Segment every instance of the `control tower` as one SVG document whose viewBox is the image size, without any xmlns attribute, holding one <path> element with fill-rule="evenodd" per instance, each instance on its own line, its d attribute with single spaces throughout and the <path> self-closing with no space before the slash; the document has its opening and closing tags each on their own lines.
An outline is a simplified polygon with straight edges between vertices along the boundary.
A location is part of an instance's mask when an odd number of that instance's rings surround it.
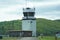
<svg viewBox="0 0 60 40">
<path fill-rule="evenodd" d="M 23 15 L 25 16 L 22 18 L 22 31 L 30 31 L 31 33 L 29 33 L 29 35 L 31 34 L 31 37 L 36 37 L 36 18 L 34 16 L 35 15 L 35 8 L 23 8 Z M 28 33 L 27 34 L 28 34 Z"/>
</svg>

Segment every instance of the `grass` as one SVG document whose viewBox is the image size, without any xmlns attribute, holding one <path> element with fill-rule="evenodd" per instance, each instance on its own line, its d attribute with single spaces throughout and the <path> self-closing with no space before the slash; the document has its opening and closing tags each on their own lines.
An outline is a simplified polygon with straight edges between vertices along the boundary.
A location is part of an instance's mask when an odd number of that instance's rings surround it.
<svg viewBox="0 0 60 40">
<path fill-rule="evenodd" d="M 44 37 L 39 36 L 37 40 L 56 40 L 54 36 L 42 36 Z M 3 39 L 1 40 L 16 40 L 22 38 L 20 37 L 3 37 Z M 57 40 L 60 40 L 60 38 L 57 38 Z"/>
<path fill-rule="evenodd" d="M 44 37 L 39 36 L 38 39 L 39 40 L 60 40 L 60 38 L 57 38 L 57 39 L 53 36 L 42 36 Z"/>
<path fill-rule="evenodd" d="M 16 40 L 21 38 L 19 37 L 3 37 L 3 39 L 1 40 Z"/>
</svg>

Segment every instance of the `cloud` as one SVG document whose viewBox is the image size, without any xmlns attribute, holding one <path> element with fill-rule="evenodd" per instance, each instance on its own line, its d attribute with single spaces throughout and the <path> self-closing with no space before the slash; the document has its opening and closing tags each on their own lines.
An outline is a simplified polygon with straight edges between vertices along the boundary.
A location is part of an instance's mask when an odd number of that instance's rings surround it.
<svg viewBox="0 0 60 40">
<path fill-rule="evenodd" d="M 52 2 L 28 2 L 27 4 L 30 8 L 32 6 L 36 7 L 40 7 L 41 5 L 41 7 L 48 6 L 55 5 L 59 5 L 60 3 L 60 1 L 56 1 Z"/>
<path fill-rule="evenodd" d="M 18 11 L 22 10 L 23 6 L 21 5 L 10 5 L 10 6 L 2 8 L 0 8 L 0 13 L 4 13 L 9 12 Z M 21 10 L 18 10 L 19 9 Z"/>
<path fill-rule="evenodd" d="M 0 4 L 4 4 L 2 5 L 8 4 L 6 5 L 12 4 L 10 5 L 16 4 L 20 4 L 25 3 L 25 0 L 0 0 Z"/>
<path fill-rule="evenodd" d="M 52 20 L 60 19 L 60 16 L 56 15 L 46 15 L 48 14 L 44 15 L 41 14 L 34 17 L 39 18 L 44 18 Z"/>
<path fill-rule="evenodd" d="M 0 21 L 6 21 L 15 20 L 19 19 L 19 21 L 22 17 L 19 15 L 14 15 L 4 14 L 0 14 Z"/>
<path fill-rule="evenodd" d="M 60 5 L 59 4 L 57 5 L 53 5 L 49 6 L 37 7 L 36 10 L 37 13 L 43 13 L 41 14 L 48 12 L 60 11 Z"/>
<path fill-rule="evenodd" d="M 60 0 L 40 0 L 43 1 L 60 1 Z"/>
<path fill-rule="evenodd" d="M 31 1 L 33 2 L 29 1 L 28 4 L 24 4 L 27 2 L 24 0 L 25 1 L 21 0 L 11 0 L 7 1 L 9 0 L 4 1 L 4 0 L 3 1 L 1 0 L 0 3 L 1 3 L 0 6 L 0 21 L 7 21 L 12 20 L 21 19 L 23 16 L 23 10 L 22 9 L 27 6 L 31 7 L 35 7 L 36 9 L 35 13 L 36 11 L 36 15 L 35 16 L 37 17 L 51 19 L 59 19 L 60 15 L 60 1 L 49 1 L 47 2 L 46 0 L 44 1 L 39 1 L 35 2 L 37 1 Z"/>
<path fill-rule="evenodd" d="M 35 15 L 37 18 L 44 18 L 52 20 L 59 19 L 60 19 L 60 11 L 52 11 L 48 12 L 45 12 L 38 14 Z M 38 16 L 36 16 L 36 15 L 37 15 Z"/>
<path fill-rule="evenodd" d="M 6 7 L 0 8 L 0 21 L 8 21 L 12 20 L 21 19 L 22 17 L 22 7 L 24 6 L 20 5 L 8 5 L 8 7 Z"/>
<path fill-rule="evenodd" d="M 60 11 L 50 11 L 52 12 L 46 12 L 42 14 L 53 15 L 60 15 Z"/>
</svg>

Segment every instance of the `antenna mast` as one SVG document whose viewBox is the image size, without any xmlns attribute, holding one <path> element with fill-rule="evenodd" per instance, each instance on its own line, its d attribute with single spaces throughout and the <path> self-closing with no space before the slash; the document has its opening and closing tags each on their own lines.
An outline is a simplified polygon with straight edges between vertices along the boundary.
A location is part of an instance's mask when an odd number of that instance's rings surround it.
<svg viewBox="0 0 60 40">
<path fill-rule="evenodd" d="M 28 6 L 29 2 L 30 1 L 26 0 L 26 7 L 30 7 Z"/>
<path fill-rule="evenodd" d="M 29 0 L 25 0 L 26 4 L 25 3 L 25 7 L 29 7 L 28 8 L 30 7 L 33 8 L 34 6 L 32 2 L 29 2 Z"/>
</svg>

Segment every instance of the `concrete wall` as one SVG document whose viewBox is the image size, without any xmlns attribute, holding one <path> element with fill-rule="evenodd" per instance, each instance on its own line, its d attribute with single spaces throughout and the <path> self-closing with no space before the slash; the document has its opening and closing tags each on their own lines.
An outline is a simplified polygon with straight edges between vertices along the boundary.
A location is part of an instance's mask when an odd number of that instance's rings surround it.
<svg viewBox="0 0 60 40">
<path fill-rule="evenodd" d="M 22 30 L 27 31 L 32 31 L 32 36 L 36 36 L 36 20 L 22 20 Z"/>
</svg>

